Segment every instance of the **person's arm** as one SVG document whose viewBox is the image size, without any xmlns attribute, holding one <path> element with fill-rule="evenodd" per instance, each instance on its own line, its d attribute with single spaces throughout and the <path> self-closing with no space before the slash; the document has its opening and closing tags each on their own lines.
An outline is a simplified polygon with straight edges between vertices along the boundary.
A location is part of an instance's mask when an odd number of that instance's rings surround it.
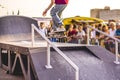
<svg viewBox="0 0 120 80">
<path fill-rule="evenodd" d="M 116 36 L 114 37 L 120 39 L 120 36 Z"/>
<path fill-rule="evenodd" d="M 51 2 L 48 7 L 44 10 L 42 15 L 45 16 L 46 16 L 47 11 L 53 6 L 54 2 L 54 0 L 51 0 Z"/>
</svg>

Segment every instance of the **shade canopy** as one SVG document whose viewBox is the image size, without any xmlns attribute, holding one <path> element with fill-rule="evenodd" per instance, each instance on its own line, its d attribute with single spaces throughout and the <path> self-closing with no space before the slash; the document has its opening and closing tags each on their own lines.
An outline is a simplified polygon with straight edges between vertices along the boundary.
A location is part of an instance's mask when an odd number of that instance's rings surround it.
<svg viewBox="0 0 120 80">
<path fill-rule="evenodd" d="M 75 17 L 71 17 L 63 19 L 63 23 L 66 25 L 68 25 L 72 23 L 78 23 L 76 24 L 86 23 L 91 24 L 96 23 L 100 23 L 105 22 L 101 19 L 89 17 L 83 17 L 77 16 Z"/>
</svg>

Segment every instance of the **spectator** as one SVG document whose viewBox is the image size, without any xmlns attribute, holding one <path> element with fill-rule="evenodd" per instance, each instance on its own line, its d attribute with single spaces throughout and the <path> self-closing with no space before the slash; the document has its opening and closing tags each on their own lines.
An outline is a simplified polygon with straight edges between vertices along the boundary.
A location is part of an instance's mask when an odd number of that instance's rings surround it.
<svg viewBox="0 0 120 80">
<path fill-rule="evenodd" d="M 113 39 L 109 38 L 106 40 L 106 41 L 105 45 L 106 49 L 110 50 L 111 52 L 115 53 L 115 47 L 114 49 L 115 45 L 115 41 Z M 111 34 L 108 34 L 112 37 L 114 37 L 116 29 L 116 23 L 114 22 L 110 22 L 109 25 L 109 33 Z"/>
<path fill-rule="evenodd" d="M 99 38 L 99 42 L 101 46 L 105 47 L 105 44 L 108 38 L 108 37 L 103 34 L 100 34 Z M 102 30 L 104 33 L 109 34 L 109 30 L 107 25 L 103 25 Z"/>
<path fill-rule="evenodd" d="M 67 42 L 69 42 L 71 39 L 71 37 L 74 25 L 72 24 L 70 24 L 66 33 L 67 38 Z"/>
<path fill-rule="evenodd" d="M 115 33 L 115 37 L 119 39 L 120 39 L 120 23 L 118 23 L 116 28 L 117 28 Z M 118 45 L 118 51 L 120 55 L 120 42 Z"/>
<path fill-rule="evenodd" d="M 44 22 L 40 22 L 39 30 L 40 28 L 40 30 L 43 34 L 45 37 L 47 34 L 47 30 Z"/>
<path fill-rule="evenodd" d="M 115 32 L 115 37 L 119 39 L 120 39 L 120 23 L 118 23 L 116 28 L 117 28 Z"/>
<path fill-rule="evenodd" d="M 116 28 L 116 26 L 115 22 L 110 22 L 109 26 L 110 30 L 109 28 L 110 35 L 112 38 L 115 34 Z"/>
<path fill-rule="evenodd" d="M 68 32 L 68 37 L 67 35 L 68 40 L 67 38 L 68 43 L 78 43 L 77 37 L 78 29 L 76 25 L 74 25 L 73 29 L 70 29 L 72 30 Z M 72 27 L 72 26 L 71 25 L 71 27 Z"/>
<path fill-rule="evenodd" d="M 92 29 L 91 28 L 90 35 L 90 42 L 91 44 L 95 44 L 99 45 L 98 38 L 96 35 L 96 31 L 94 30 L 95 29 L 95 25 L 96 24 L 92 25 L 92 26 L 94 29 Z"/>
<path fill-rule="evenodd" d="M 84 29 L 83 31 L 83 26 L 79 25 L 78 26 L 78 32 L 77 36 L 78 40 L 78 43 L 83 43 L 83 42 L 85 39 L 85 34 L 86 36 Z"/>
<path fill-rule="evenodd" d="M 87 34 L 87 29 L 88 23 L 84 22 L 83 23 L 83 29 L 86 34 Z"/>
<path fill-rule="evenodd" d="M 102 24 L 98 24 L 96 28 L 101 31 L 102 31 L 103 24 L 102 26 Z M 99 37 L 100 37 L 100 33 L 98 32 L 96 32 L 96 36 Z"/>
</svg>

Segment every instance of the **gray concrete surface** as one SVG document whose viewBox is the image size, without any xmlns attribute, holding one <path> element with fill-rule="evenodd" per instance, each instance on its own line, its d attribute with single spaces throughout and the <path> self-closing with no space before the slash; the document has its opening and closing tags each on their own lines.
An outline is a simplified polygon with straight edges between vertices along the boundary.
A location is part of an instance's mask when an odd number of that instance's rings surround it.
<svg viewBox="0 0 120 80">
<path fill-rule="evenodd" d="M 10 74 L 7 74 L 5 70 L 1 68 L 0 69 L 0 80 L 24 80 L 23 76 L 14 75 Z"/>
</svg>

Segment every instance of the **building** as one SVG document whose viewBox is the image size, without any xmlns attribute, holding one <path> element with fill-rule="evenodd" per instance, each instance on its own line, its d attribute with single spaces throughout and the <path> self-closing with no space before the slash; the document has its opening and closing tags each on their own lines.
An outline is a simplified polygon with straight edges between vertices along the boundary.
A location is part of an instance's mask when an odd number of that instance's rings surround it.
<svg viewBox="0 0 120 80">
<path fill-rule="evenodd" d="M 93 17 L 102 19 L 106 21 L 111 20 L 119 21 L 120 19 L 120 9 L 116 9 L 110 10 L 110 7 L 107 6 L 103 9 L 91 9 L 90 12 L 90 16 Z"/>
</svg>

